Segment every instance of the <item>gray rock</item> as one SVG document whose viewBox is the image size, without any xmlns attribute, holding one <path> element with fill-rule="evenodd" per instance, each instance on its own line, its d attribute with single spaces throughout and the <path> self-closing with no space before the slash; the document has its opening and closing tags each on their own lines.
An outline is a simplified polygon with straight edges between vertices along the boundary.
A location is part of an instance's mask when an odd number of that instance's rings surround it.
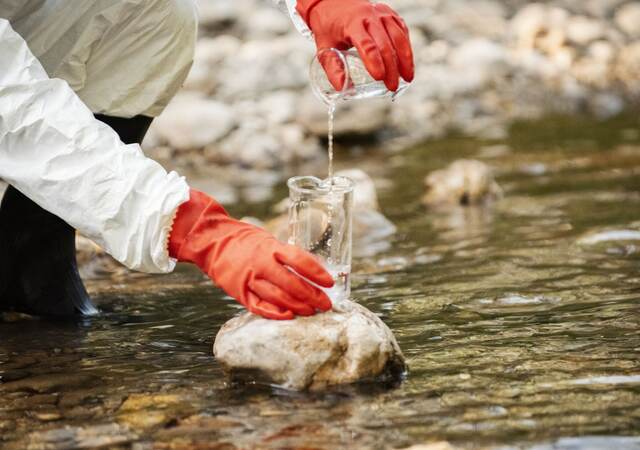
<svg viewBox="0 0 640 450">
<path fill-rule="evenodd" d="M 309 317 L 300 317 L 290 321 L 272 321 L 247 313 L 228 321 L 219 332 L 214 343 L 214 353 L 217 360 L 233 380 L 272 384 L 291 390 L 320 390 L 330 386 L 389 377 L 401 377 L 406 368 L 403 355 L 391 331 L 375 314 L 358 304 L 348 301 L 340 303 L 339 309 Z"/>
</svg>

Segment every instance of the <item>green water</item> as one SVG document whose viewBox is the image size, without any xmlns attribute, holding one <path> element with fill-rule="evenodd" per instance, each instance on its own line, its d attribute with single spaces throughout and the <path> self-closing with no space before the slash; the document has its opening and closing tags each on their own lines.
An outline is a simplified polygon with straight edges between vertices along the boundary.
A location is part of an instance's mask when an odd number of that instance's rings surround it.
<svg viewBox="0 0 640 450">
<path fill-rule="evenodd" d="M 145 448 L 401 448 L 420 443 L 443 441 L 466 448 L 640 448 L 640 241 L 608 241 L 593 245 L 577 243 L 587 234 L 610 230 L 640 230 L 640 122 L 628 118 L 601 124 L 556 118 L 537 123 L 517 125 L 507 141 L 489 143 L 454 137 L 390 155 L 378 152 L 348 154 L 346 147 L 338 148 L 338 168 L 360 166 L 379 180 L 381 209 L 399 227 L 390 249 L 374 257 L 354 261 L 353 297 L 382 317 L 396 335 L 411 368 L 406 380 L 398 386 L 352 386 L 321 394 L 290 393 L 262 387 L 228 386 L 211 353 L 212 341 L 221 324 L 242 310 L 194 271 L 184 267 L 169 276 L 139 276 L 92 280 L 87 285 L 104 314 L 97 318 L 77 323 L 25 320 L 0 324 L 0 448 L 71 448 L 76 447 Z M 491 209 L 455 208 L 451 211 L 429 212 L 421 205 L 422 179 L 430 171 L 461 157 L 484 160 L 495 168 L 506 197 Z M 279 187 L 271 202 L 237 205 L 231 209 L 236 215 L 265 211 L 285 193 Z"/>
</svg>

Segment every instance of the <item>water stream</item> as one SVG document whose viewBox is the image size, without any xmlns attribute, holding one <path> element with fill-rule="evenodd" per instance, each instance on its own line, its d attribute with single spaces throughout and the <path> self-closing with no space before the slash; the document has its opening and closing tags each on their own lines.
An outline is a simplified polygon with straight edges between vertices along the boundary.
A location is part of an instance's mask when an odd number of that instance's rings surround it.
<svg viewBox="0 0 640 450">
<path fill-rule="evenodd" d="M 334 116 L 336 108 L 336 103 L 332 100 L 328 107 L 328 136 L 327 134 L 328 142 L 328 177 L 331 187 L 333 187 L 333 179 L 334 143 Z"/>
<path fill-rule="evenodd" d="M 407 380 L 396 386 L 367 385 L 346 387 L 322 394 L 291 393 L 258 386 L 228 386 L 211 350 L 213 338 L 224 322 L 242 310 L 193 269 L 183 266 L 169 276 L 140 275 L 89 281 L 88 287 L 104 314 L 82 322 L 23 320 L 0 322 L 0 447 L 7 449 L 93 447 L 106 444 L 113 448 L 257 448 L 374 449 L 401 448 L 420 443 L 442 441 L 468 448 L 584 448 L 636 449 L 640 447 L 640 239 L 640 142 L 637 118 L 597 125 L 556 119 L 517 127 L 505 142 L 486 142 L 454 137 L 391 155 L 381 152 L 350 158 L 345 148 L 336 162 L 338 167 L 360 166 L 379 180 L 381 209 L 399 228 L 391 249 L 374 257 L 354 260 L 352 279 L 353 297 L 382 317 L 396 335 L 411 368 Z M 462 157 L 479 158 L 495 167 L 506 197 L 492 208 L 457 208 L 428 213 L 420 203 L 424 175 Z M 230 208 L 235 215 L 266 208 L 264 204 L 238 204 Z M 269 203 L 284 197 L 284 188 Z"/>
</svg>

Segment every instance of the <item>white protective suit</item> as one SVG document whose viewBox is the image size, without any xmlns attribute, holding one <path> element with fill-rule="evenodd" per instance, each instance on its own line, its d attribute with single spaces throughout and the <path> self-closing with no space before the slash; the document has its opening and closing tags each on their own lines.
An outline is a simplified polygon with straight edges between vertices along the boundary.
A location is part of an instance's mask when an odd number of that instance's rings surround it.
<svg viewBox="0 0 640 450">
<path fill-rule="evenodd" d="M 157 116 L 181 86 L 192 64 L 197 25 L 197 6 L 195 0 L 0 0 L 0 177 L 45 209 L 58 216 L 100 245 L 119 262 L 134 270 L 156 273 L 171 272 L 176 262 L 168 256 L 167 243 L 176 209 L 189 198 L 189 189 L 184 179 L 174 172 L 168 173 L 157 163 L 144 156 L 139 145 L 125 145 L 111 128 L 94 118 L 93 113 L 120 117 Z M 309 32 L 295 10 L 295 0 L 272 0 L 288 11 L 297 28 L 307 36 Z"/>
</svg>

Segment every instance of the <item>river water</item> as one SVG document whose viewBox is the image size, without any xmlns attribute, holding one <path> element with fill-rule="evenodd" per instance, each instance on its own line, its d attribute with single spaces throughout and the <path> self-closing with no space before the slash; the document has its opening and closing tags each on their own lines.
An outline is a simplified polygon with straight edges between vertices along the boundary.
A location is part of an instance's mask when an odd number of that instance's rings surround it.
<svg viewBox="0 0 640 450">
<path fill-rule="evenodd" d="M 81 322 L 22 320 L 0 322 L 0 447 L 13 448 L 232 448 L 402 448 L 421 443 L 445 442 L 464 448 L 640 448 L 640 141 L 637 118 L 601 124 L 552 119 L 516 127 L 505 142 L 485 142 L 453 137 L 390 155 L 379 152 L 346 156 L 344 146 L 338 153 L 339 167 L 361 166 L 379 180 L 382 211 L 399 227 L 390 249 L 374 257 L 354 261 L 353 297 L 382 317 L 396 335 L 411 368 L 406 380 L 397 386 L 352 386 L 320 394 L 291 393 L 258 386 L 228 386 L 212 354 L 212 341 L 219 327 L 241 309 L 194 271 L 184 267 L 165 277 L 138 275 L 92 280 L 87 285 L 104 314 Z M 494 166 L 506 197 L 492 208 L 461 208 L 428 213 L 421 204 L 422 178 L 430 171 L 461 157 L 478 158 Z M 285 193 L 282 187 L 271 200 L 258 205 L 240 204 L 230 209 L 236 214 L 265 210 Z"/>
</svg>

